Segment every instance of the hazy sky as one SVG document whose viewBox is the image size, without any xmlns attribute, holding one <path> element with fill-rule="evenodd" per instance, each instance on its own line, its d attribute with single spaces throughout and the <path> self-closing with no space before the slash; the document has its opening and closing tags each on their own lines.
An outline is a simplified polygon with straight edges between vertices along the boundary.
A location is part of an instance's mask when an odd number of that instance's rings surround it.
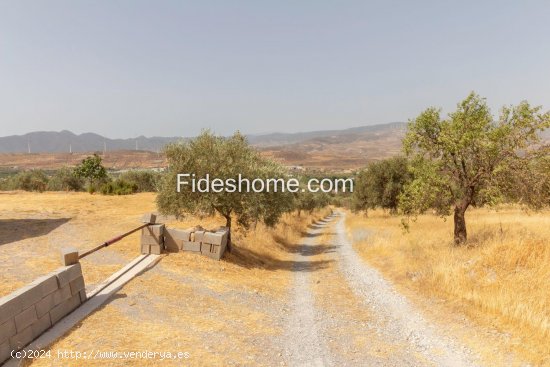
<svg viewBox="0 0 550 367">
<path fill-rule="evenodd" d="M 450 110 L 473 89 L 486 97 L 495 113 L 502 104 L 518 103 L 522 98 L 550 109 L 550 1 L 263 1 L 259 0 L 241 1 L 44 1 L 0 0 L 0 135 L 22 134 L 34 130 L 71 130 L 77 133 L 92 131 L 111 137 L 194 135 L 206 127 L 224 135 L 238 129 L 246 133 L 289 132 L 349 127 L 410 119 L 432 104 Z"/>
</svg>

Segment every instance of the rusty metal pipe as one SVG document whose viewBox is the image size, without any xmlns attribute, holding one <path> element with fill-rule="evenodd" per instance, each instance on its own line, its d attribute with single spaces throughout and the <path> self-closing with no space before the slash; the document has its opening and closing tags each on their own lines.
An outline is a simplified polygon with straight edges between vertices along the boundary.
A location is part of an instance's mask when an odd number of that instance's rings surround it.
<svg viewBox="0 0 550 367">
<path fill-rule="evenodd" d="M 105 247 L 107 247 L 112 244 L 117 242 L 131 234 L 132 234 L 152 224 L 153 223 L 146 223 L 136 228 L 125 233 L 115 237 L 105 242 L 98 246 L 83 253 L 79 255 L 79 259 L 81 259 Z"/>
</svg>

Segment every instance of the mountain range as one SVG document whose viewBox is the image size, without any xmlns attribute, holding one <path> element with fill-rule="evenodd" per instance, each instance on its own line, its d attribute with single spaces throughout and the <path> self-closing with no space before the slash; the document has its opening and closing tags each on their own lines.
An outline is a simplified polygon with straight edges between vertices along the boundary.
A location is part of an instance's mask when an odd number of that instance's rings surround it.
<svg viewBox="0 0 550 367">
<path fill-rule="evenodd" d="M 189 138 L 176 136 L 170 137 L 150 137 L 140 136 L 136 138 L 112 139 L 93 133 L 74 134 L 70 131 L 64 130 L 59 132 L 47 131 L 38 131 L 25 134 L 0 137 L 0 153 L 45 153 L 78 152 L 126 150 L 138 150 L 159 152 L 165 144 Z M 333 130 L 291 133 L 275 133 L 260 135 L 247 135 L 250 143 L 262 148 L 292 144 L 315 139 L 346 136 L 353 137 L 369 135 L 390 129 L 403 127 L 403 123 L 393 123 L 358 127 L 341 130 Z"/>
</svg>

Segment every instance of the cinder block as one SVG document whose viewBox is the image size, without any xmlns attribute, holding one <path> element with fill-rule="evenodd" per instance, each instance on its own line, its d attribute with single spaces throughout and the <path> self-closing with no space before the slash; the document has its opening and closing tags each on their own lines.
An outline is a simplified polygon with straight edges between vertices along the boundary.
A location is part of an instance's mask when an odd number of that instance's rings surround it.
<svg viewBox="0 0 550 367">
<path fill-rule="evenodd" d="M 210 252 L 211 250 L 211 246 L 213 245 L 206 243 L 201 243 L 201 252 L 202 254 L 206 254 Z"/>
<path fill-rule="evenodd" d="M 61 288 L 57 291 L 53 293 L 54 306 L 55 305 L 56 306 L 62 303 L 67 300 L 72 296 L 69 283 L 67 285 Z"/>
<path fill-rule="evenodd" d="M 164 238 L 164 243 L 165 249 L 169 252 L 178 252 L 182 249 L 183 241 L 179 240 L 178 240 L 167 234 L 166 234 Z"/>
<path fill-rule="evenodd" d="M 21 288 L 14 292 L 14 294 L 19 294 L 20 303 L 21 307 L 21 311 L 25 310 L 36 303 L 42 299 L 42 291 L 40 287 L 35 285 L 31 283 Z"/>
<path fill-rule="evenodd" d="M 32 328 L 29 326 L 21 332 L 10 338 L 10 346 L 12 350 L 19 350 L 28 344 L 33 340 L 33 337 Z"/>
<path fill-rule="evenodd" d="M 165 228 L 164 241 L 165 249 L 170 252 L 177 252 L 183 249 L 183 241 L 189 241 L 192 232 L 188 229 L 185 230 L 181 229 L 171 229 Z"/>
<path fill-rule="evenodd" d="M 218 232 L 205 232 L 202 243 L 203 242 L 204 242 L 216 245 L 223 245 L 227 242 L 228 234 L 226 231 L 220 231 Z"/>
<path fill-rule="evenodd" d="M 69 247 L 65 248 L 62 248 L 61 250 L 62 264 L 65 266 L 73 265 L 79 262 L 79 253 L 77 249 L 73 247 Z"/>
<path fill-rule="evenodd" d="M 185 251 L 197 252 L 201 252 L 201 243 L 199 242 L 183 241 L 182 250 Z"/>
<path fill-rule="evenodd" d="M 187 229 L 165 229 L 165 235 L 170 234 L 175 238 L 179 240 L 185 241 L 189 241 L 191 232 L 191 230 Z"/>
<path fill-rule="evenodd" d="M 150 254 L 150 245 L 141 244 L 141 253 L 144 254 Z"/>
<path fill-rule="evenodd" d="M 54 301 L 54 294 L 56 293 L 51 293 L 35 304 L 35 306 L 38 319 L 39 318 L 46 314 L 56 305 Z"/>
<path fill-rule="evenodd" d="M 146 227 L 142 229 L 142 234 L 145 235 L 152 235 L 157 237 L 165 235 L 164 234 L 164 230 L 165 228 L 164 224 L 154 224 L 156 225 L 151 225 Z"/>
<path fill-rule="evenodd" d="M 141 221 L 144 223 L 149 223 L 154 224 L 156 221 L 156 215 L 152 213 L 147 213 L 142 216 Z"/>
<path fill-rule="evenodd" d="M 78 293 L 83 289 L 85 288 L 84 278 L 81 276 L 71 281 L 70 284 L 71 294 L 74 295 Z"/>
<path fill-rule="evenodd" d="M 142 235 L 141 238 L 141 244 L 144 245 L 156 245 L 163 244 L 164 241 L 161 238 L 149 235 Z"/>
<path fill-rule="evenodd" d="M 60 268 L 55 271 L 58 280 L 58 284 L 59 288 L 61 288 L 68 284 L 73 280 L 77 278 L 82 275 L 82 271 L 80 263 Z"/>
<path fill-rule="evenodd" d="M 78 307 L 80 304 L 80 295 L 78 294 L 73 296 L 67 300 L 56 306 L 50 311 L 50 315 L 52 324 L 53 325 L 58 322 L 58 321 Z"/>
<path fill-rule="evenodd" d="M 159 245 L 151 245 L 150 248 L 150 254 L 160 255 L 162 252 L 162 247 Z"/>
<path fill-rule="evenodd" d="M 79 292 L 80 298 L 81 303 L 85 303 L 83 302 L 87 301 L 87 297 L 85 289 L 83 289 Z"/>
<path fill-rule="evenodd" d="M 33 286 L 39 287 L 41 290 L 42 297 L 45 297 L 47 295 L 52 293 L 58 289 L 57 275 L 53 274 L 49 274 L 44 276 L 43 276 L 34 280 L 30 285 Z"/>
<path fill-rule="evenodd" d="M 21 312 L 19 315 L 15 316 L 15 321 L 17 332 L 19 333 L 21 332 L 33 323 L 38 319 L 36 312 L 35 306 L 34 305 Z"/>
<path fill-rule="evenodd" d="M 21 304 L 21 300 L 18 293 L 14 292 L 14 293 L 8 295 L 0 298 L 0 324 L 12 318 L 16 315 L 21 312 L 23 308 Z"/>
<path fill-rule="evenodd" d="M 205 232 L 206 231 L 200 230 L 194 232 L 194 242 L 203 242 L 203 239 Z"/>
<path fill-rule="evenodd" d="M 203 252 L 201 251 L 203 255 L 205 255 L 211 258 L 216 260 L 220 260 L 222 255 L 221 246 L 219 245 L 211 245 L 210 247 L 210 251 L 206 252 L 207 251 Z"/>
<path fill-rule="evenodd" d="M 13 336 L 17 333 L 14 319 L 10 319 L 1 325 L 0 326 L 0 344 L 3 343 Z"/>
<path fill-rule="evenodd" d="M 0 344 L 0 364 L 9 359 L 10 357 L 11 359 L 11 354 L 12 350 L 8 341 L 5 342 Z"/>
<path fill-rule="evenodd" d="M 40 318 L 35 322 L 33 323 L 31 327 L 33 334 L 33 339 L 37 338 L 39 336 L 52 326 L 50 316 L 50 314 L 46 314 Z"/>
</svg>

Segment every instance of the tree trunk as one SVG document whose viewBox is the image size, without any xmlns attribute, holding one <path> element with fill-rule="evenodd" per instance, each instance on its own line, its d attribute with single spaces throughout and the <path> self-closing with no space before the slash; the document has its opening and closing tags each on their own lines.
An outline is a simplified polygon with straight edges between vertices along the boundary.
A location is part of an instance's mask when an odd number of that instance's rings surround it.
<svg viewBox="0 0 550 367">
<path fill-rule="evenodd" d="M 226 226 L 228 229 L 227 247 L 227 251 L 230 252 L 232 251 L 231 234 L 231 221 L 232 223 L 231 216 L 229 215 L 225 215 L 227 216 L 224 216 L 226 220 Z"/>
<path fill-rule="evenodd" d="M 465 218 L 465 213 L 468 205 L 456 205 L 454 211 L 454 239 L 455 245 L 460 245 L 465 243 L 467 239 L 467 232 Z"/>
</svg>

